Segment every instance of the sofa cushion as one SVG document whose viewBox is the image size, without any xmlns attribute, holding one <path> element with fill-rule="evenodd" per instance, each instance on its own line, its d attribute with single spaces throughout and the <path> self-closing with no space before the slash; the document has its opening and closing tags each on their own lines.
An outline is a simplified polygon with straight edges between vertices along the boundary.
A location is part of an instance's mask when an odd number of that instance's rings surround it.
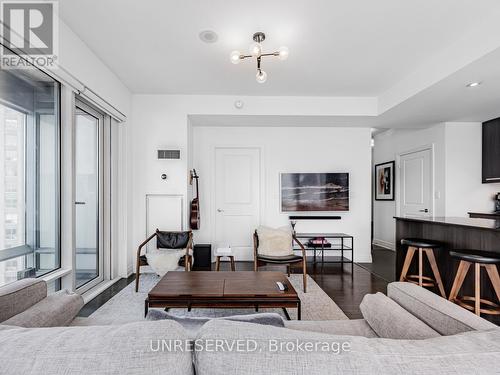
<svg viewBox="0 0 500 375">
<path fill-rule="evenodd" d="M 3 324 L 24 327 L 46 327 L 65 326 L 69 325 L 84 305 L 83 298 L 79 295 L 74 293 L 70 293 L 66 290 L 61 290 L 48 296 L 26 310 L 18 314 L 3 322 Z"/>
<path fill-rule="evenodd" d="M 285 327 L 290 329 L 336 335 L 360 336 L 369 338 L 378 337 L 376 333 L 364 319 L 356 319 L 352 320 L 340 320 L 318 321 L 293 320 L 289 321 L 285 321 Z"/>
<path fill-rule="evenodd" d="M 497 326 L 459 306 L 429 291 L 414 284 L 405 282 L 393 282 L 388 285 L 387 291 L 389 297 L 405 309 L 431 327 L 442 335 L 453 335 L 459 333 L 475 330 L 486 330 L 498 327 Z"/>
<path fill-rule="evenodd" d="M 182 325 L 187 332 L 190 338 L 195 338 L 199 330 L 204 324 L 213 319 L 222 319 L 234 321 L 240 321 L 257 324 L 268 325 L 279 327 L 284 327 L 284 323 L 283 319 L 279 314 L 273 313 L 266 313 L 242 315 L 236 315 L 218 318 L 198 317 L 181 317 L 173 315 L 161 310 L 150 309 L 146 318 L 148 320 L 170 320 L 175 321 Z"/>
<path fill-rule="evenodd" d="M 360 305 L 360 309 L 365 319 L 378 336 L 383 338 L 400 339 L 414 339 L 412 340 L 425 339 L 440 336 L 439 333 L 411 314 L 392 300 L 380 292 L 375 294 L 369 294 L 365 295 Z"/>
<path fill-rule="evenodd" d="M 45 281 L 38 279 L 28 278 L 13 282 L 4 286 L 0 287 L 0 323 L 26 310 L 46 297 L 47 293 L 47 286 Z"/>
<path fill-rule="evenodd" d="M 265 256 L 284 256 L 293 255 L 292 233 L 289 227 L 276 228 L 272 228 L 261 226 L 257 229 L 258 239 L 258 254 Z"/>
<path fill-rule="evenodd" d="M 497 373 L 500 356 L 500 329 L 478 332 L 471 332 L 451 337 L 439 337 L 423 340 L 398 340 L 349 336 L 331 335 L 229 321 L 213 320 L 202 327 L 197 337 L 198 343 L 206 343 L 208 349 L 194 351 L 194 360 L 196 373 L 207 375 L 224 374 L 295 374 L 299 373 L 316 374 L 441 374 L 484 374 Z M 211 350 L 213 341 L 222 339 L 228 345 L 218 350 Z M 248 350 L 227 346 L 238 340 L 248 344 Z"/>
<path fill-rule="evenodd" d="M 37 328 L 19 328 L 0 331 L 0 374 L 12 374 L 14 369 L 16 375 L 33 374 L 136 374 L 193 374 L 191 353 L 184 350 L 169 351 L 167 345 L 162 346 L 162 341 L 169 344 L 173 340 L 178 340 L 181 345 L 188 339 L 185 331 L 178 323 L 171 321 L 161 321 L 157 322 L 140 322 L 121 325 L 77 327 Z"/>
</svg>

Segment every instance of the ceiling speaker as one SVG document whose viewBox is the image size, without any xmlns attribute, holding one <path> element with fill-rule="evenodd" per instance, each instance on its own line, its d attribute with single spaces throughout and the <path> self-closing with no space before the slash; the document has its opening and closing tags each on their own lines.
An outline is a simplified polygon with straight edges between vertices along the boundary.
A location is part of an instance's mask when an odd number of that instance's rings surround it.
<svg viewBox="0 0 500 375">
<path fill-rule="evenodd" d="M 180 159 L 180 150 L 158 150 L 158 159 Z"/>
</svg>

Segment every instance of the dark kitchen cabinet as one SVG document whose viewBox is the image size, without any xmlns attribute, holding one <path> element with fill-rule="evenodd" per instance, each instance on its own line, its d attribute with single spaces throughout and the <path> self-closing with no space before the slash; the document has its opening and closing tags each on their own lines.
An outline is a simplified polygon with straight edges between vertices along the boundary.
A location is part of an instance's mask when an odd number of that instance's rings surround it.
<svg viewBox="0 0 500 375">
<path fill-rule="evenodd" d="M 483 123 L 482 158 L 482 183 L 500 183 L 500 117 Z"/>
</svg>

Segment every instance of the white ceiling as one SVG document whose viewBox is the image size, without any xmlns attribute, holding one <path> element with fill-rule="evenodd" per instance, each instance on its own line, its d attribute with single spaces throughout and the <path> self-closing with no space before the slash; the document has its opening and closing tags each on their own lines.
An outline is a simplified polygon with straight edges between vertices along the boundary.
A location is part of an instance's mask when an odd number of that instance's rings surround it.
<svg viewBox="0 0 500 375">
<path fill-rule="evenodd" d="M 190 115 L 190 121 L 195 126 L 318 126 L 339 126 L 385 128 L 423 128 L 441 122 L 481 122 L 495 118 L 500 117 L 500 48 L 492 52 L 450 75 L 385 112 L 375 116 L 345 116 L 325 115 L 311 116 L 261 115 Z M 474 88 L 466 88 L 466 82 L 481 81 L 481 85 Z"/>
<path fill-rule="evenodd" d="M 418 68 L 436 54 L 485 22 L 492 12 L 500 10 L 500 0 L 307 0 L 255 1 L 191 0 L 174 1 L 156 0 L 68 0 L 60 2 L 61 17 L 117 75 L 133 93 L 258 95 L 309 96 L 379 96 Z M 255 82 L 255 65 L 248 60 L 236 66 L 229 62 L 229 53 L 234 49 L 247 50 L 253 31 L 265 31 L 267 37 L 263 47 L 271 51 L 282 45 L 288 45 L 291 54 L 287 61 L 265 61 L 263 68 L 270 74 L 265 85 Z M 216 44 L 204 44 L 198 37 L 199 31 L 213 29 L 220 37 Z"/>
</svg>

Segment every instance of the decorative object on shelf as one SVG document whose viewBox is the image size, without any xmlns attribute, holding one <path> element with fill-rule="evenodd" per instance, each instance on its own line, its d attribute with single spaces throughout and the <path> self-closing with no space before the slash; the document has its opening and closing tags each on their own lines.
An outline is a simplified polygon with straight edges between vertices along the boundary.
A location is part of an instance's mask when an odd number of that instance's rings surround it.
<svg viewBox="0 0 500 375">
<path fill-rule="evenodd" d="M 256 80 L 260 83 L 264 83 L 267 79 L 267 73 L 261 69 L 261 61 L 263 57 L 273 56 L 277 57 L 281 60 L 285 60 L 288 58 L 289 52 L 288 48 L 284 46 L 280 47 L 277 51 L 268 53 L 263 52 L 262 43 L 266 37 L 263 32 L 256 32 L 253 36 L 254 43 L 252 43 L 249 49 L 249 54 L 243 54 L 239 51 L 232 51 L 230 55 L 230 59 L 233 64 L 238 64 L 241 60 L 252 57 L 256 58 L 257 65 L 257 69 Z"/>
<path fill-rule="evenodd" d="M 495 199 L 495 213 L 499 213 L 500 215 L 500 192 L 496 194 Z"/>
<path fill-rule="evenodd" d="M 395 161 L 388 162 L 375 165 L 375 200 L 380 200 L 393 201 L 395 198 L 394 192 L 395 184 Z"/>
<path fill-rule="evenodd" d="M 331 248 L 332 244 L 325 239 L 325 237 L 313 237 L 315 238 L 310 238 L 308 242 L 308 246 L 311 247 L 327 248 Z"/>
<path fill-rule="evenodd" d="M 200 227 L 200 211 L 199 194 L 199 190 L 198 181 L 199 177 L 194 168 L 190 173 L 190 184 L 193 185 L 193 181 L 195 181 L 196 191 L 196 197 L 192 199 L 191 203 L 190 212 L 190 228 L 197 231 Z"/>
<path fill-rule="evenodd" d="M 353 277 L 354 242 L 353 236 L 345 233 L 295 233 L 297 239 L 302 240 L 305 245 L 305 250 L 309 250 L 313 252 L 313 266 L 319 263 L 322 267 L 326 263 L 338 263 L 342 265 L 342 272 L 344 269 L 343 265 L 346 263 L 351 265 L 351 277 Z M 321 257 L 319 261 L 316 259 L 319 258 L 316 252 L 320 252 Z M 302 249 L 294 247 L 295 252 Z M 325 251 L 327 254 L 327 258 L 325 261 Z"/>
<path fill-rule="evenodd" d="M 282 173 L 280 176 L 281 187 L 281 212 L 318 212 L 345 211 L 349 210 L 349 173 Z"/>
</svg>

